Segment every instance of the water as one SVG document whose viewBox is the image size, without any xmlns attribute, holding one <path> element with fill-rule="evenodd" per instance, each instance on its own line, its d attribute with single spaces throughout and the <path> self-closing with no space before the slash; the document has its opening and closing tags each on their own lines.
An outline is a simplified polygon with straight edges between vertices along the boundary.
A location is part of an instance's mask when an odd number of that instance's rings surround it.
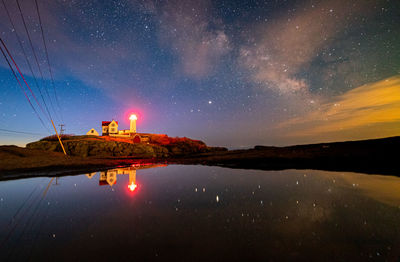
<svg viewBox="0 0 400 262">
<path fill-rule="evenodd" d="M 0 182 L 0 261 L 110 261 L 114 260 L 211 261 L 231 260 L 235 261 L 335 260 L 340 261 L 397 261 L 400 254 L 400 179 L 396 177 L 350 173 L 302 170 L 266 171 L 243 170 L 214 167 L 173 165 L 152 168 L 148 166 L 79 175 L 55 178 L 42 177 Z"/>
</svg>

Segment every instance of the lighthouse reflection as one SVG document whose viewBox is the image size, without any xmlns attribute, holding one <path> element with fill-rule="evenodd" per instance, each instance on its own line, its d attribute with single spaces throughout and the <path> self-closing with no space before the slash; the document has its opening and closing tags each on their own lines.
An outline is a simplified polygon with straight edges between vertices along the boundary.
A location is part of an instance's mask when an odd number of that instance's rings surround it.
<svg viewBox="0 0 400 262">
<path fill-rule="evenodd" d="M 99 173 L 99 186 L 103 186 L 107 185 L 111 187 L 117 183 L 117 179 L 120 175 L 124 176 L 128 175 L 129 177 L 128 185 L 127 186 L 130 191 L 134 191 L 137 187 L 136 178 L 137 170 L 144 169 L 159 167 L 168 166 L 165 164 L 135 164 L 133 165 L 128 167 L 124 167 L 107 170 L 106 171 L 96 172 L 86 174 L 86 176 L 90 179 L 92 179 L 95 175 Z"/>
</svg>

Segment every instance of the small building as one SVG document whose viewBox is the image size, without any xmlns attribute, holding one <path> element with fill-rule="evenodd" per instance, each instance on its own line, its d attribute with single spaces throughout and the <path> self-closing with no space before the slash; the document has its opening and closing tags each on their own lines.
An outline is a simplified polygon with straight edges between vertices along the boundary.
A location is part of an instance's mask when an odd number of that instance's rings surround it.
<svg viewBox="0 0 400 262">
<path fill-rule="evenodd" d="M 136 130 L 136 124 L 137 116 L 135 115 L 131 115 L 129 119 L 130 121 L 130 129 L 126 130 L 118 130 L 118 121 L 113 120 L 111 121 L 102 121 L 102 136 L 109 136 L 123 138 L 133 138 L 135 135 L 137 131 Z"/>
<path fill-rule="evenodd" d="M 89 130 L 86 134 L 86 135 L 90 135 L 99 136 L 99 133 L 93 128 Z"/>
<path fill-rule="evenodd" d="M 118 138 L 128 138 L 132 139 L 134 143 L 139 143 L 144 141 L 141 136 L 137 133 L 136 128 L 136 124 L 137 116 L 135 115 L 131 115 L 129 119 L 130 121 L 130 129 L 126 130 L 119 130 L 118 127 L 118 121 L 113 120 L 111 121 L 102 121 L 102 136 L 110 136 Z M 99 136 L 99 133 L 93 128 L 88 131 L 86 135 L 94 135 Z"/>
<path fill-rule="evenodd" d="M 100 172 L 100 176 L 99 183 L 100 186 L 106 185 L 113 186 L 117 181 L 117 173 L 113 170 L 110 171 Z"/>
<path fill-rule="evenodd" d="M 106 136 L 111 134 L 112 135 L 118 134 L 118 121 L 113 120 L 111 121 L 102 121 L 102 136 Z"/>
</svg>

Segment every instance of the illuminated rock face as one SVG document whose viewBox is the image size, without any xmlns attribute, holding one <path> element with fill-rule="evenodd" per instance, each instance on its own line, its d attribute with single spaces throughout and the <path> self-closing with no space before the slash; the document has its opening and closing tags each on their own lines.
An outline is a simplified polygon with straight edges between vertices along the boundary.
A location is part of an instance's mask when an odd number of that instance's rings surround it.
<svg viewBox="0 0 400 262">
<path fill-rule="evenodd" d="M 130 156 L 140 158 L 163 158 L 188 155 L 199 153 L 203 153 L 215 151 L 228 150 L 223 148 L 208 147 L 204 142 L 187 138 L 169 137 L 164 134 L 136 133 L 132 135 L 108 135 L 99 137 L 89 136 L 67 136 L 63 137 L 63 144 L 68 155 L 86 157 L 94 156 L 99 157 L 111 157 Z M 36 149 L 48 151 L 55 151 L 59 152 L 61 148 L 57 139 L 51 136 L 38 141 L 27 144 L 27 148 L 32 149 Z M 111 120 L 109 124 L 113 122 Z"/>
</svg>

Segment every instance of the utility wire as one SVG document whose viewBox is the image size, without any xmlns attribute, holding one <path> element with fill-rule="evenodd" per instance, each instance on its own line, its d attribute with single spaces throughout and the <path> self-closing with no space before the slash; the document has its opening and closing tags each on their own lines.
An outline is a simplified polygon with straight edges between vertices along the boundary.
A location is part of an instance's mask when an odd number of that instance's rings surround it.
<svg viewBox="0 0 400 262">
<path fill-rule="evenodd" d="M 42 83 L 44 84 L 46 93 L 48 98 L 49 98 L 50 104 L 54 112 L 57 112 L 54 108 L 51 97 L 50 96 L 48 92 L 47 86 L 45 81 L 43 75 L 32 41 L 27 27 L 23 13 L 20 5 L 19 0 L 16 0 L 17 4 L 23 23 L 29 42 L 33 54 L 40 74 L 42 79 Z M 30 91 L 33 97 L 39 106 L 42 111 L 44 112 L 43 108 L 37 100 L 36 97 L 28 84 L 25 79 L 19 68 L 9 51 L 1 37 L 0 36 L 0 40 L 9 57 L 10 57 L 19 73 L 21 77 Z M 49 116 L 51 122 L 60 144 L 62 148 L 65 155 L 67 155 L 59 135 L 56 129 L 53 119 L 42 94 L 41 90 L 39 89 L 43 101 Z M 45 126 L 38 113 L 36 112 L 38 116 L 43 124 Z M 7 58 L 3 51 L 2 52 L 6 59 Z M 4 7 L 5 5 L 3 1 Z M 42 36 L 43 38 L 44 40 L 44 36 Z"/>
<path fill-rule="evenodd" d="M 35 135 L 39 135 L 41 136 L 46 134 L 35 133 L 20 131 L 11 130 L 5 129 L 0 128 L 0 132 L 16 133 L 19 134 Z"/>
<path fill-rule="evenodd" d="M 26 33 L 28 37 L 28 40 L 38 68 L 41 78 L 45 88 L 45 91 L 50 101 L 50 104 L 53 110 L 54 112 L 55 110 L 52 101 L 48 92 L 47 85 L 44 80 L 43 74 L 41 69 L 40 66 L 38 58 L 32 42 L 28 28 L 20 5 L 19 0 L 16 0 L 19 12 L 21 16 Z M 43 100 L 44 104 L 47 111 L 51 120 L 52 120 L 52 117 L 50 112 L 45 101 Z M 40 90 L 39 90 L 41 95 L 42 95 Z"/>
<path fill-rule="evenodd" d="M 33 105 L 26 92 L 16 74 L 7 57 L 1 45 L 0 46 L 0 50 L 4 57 L 9 67 L 18 83 L 25 96 L 29 103 L 31 107 L 39 119 L 45 129 L 51 133 L 49 129 L 47 128 L 39 114 Z M 2 39 L 0 38 L 1 43 L 2 43 L 6 50 L 8 53 L 8 51 Z M 17 66 L 16 66 L 17 68 L 25 82 L 28 87 L 29 89 L 29 87 L 22 75 Z M 14 63 L 16 65 L 16 64 L 12 57 L 10 56 Z M 40 104 L 39 105 L 40 107 Z"/>
<path fill-rule="evenodd" d="M 34 94 L 32 90 L 27 82 L 18 66 L 15 61 L 13 57 L 9 51 L 5 43 L 1 37 L 0 36 L 0 41 L 8 55 L 12 61 L 19 73 L 24 82 L 30 91 L 34 99 L 42 111 L 44 113 L 45 113 L 42 106 L 41 105 Z M 9 60 L 7 58 L 4 53 L 4 55 L 7 61 Z M 25 94 L 27 97 L 26 93 Z M 23 90 L 25 90 L 24 88 Z"/>
<path fill-rule="evenodd" d="M 32 66 L 28 58 L 27 54 L 23 45 L 20 37 L 12 20 L 11 16 L 7 7 L 4 0 L 2 0 L 3 5 L 9 19 L 11 25 L 17 38 L 19 45 L 22 51 L 29 69 L 33 77 L 35 84 L 35 85 L 39 91 L 39 92 L 44 103 L 44 98 L 37 80 L 37 78 L 32 68 Z M 48 115 L 43 111 L 44 115 L 50 120 Z"/>
<path fill-rule="evenodd" d="M 63 120 L 62 110 L 61 109 L 58 98 L 54 81 L 53 73 L 51 67 L 48 52 L 47 46 L 45 38 L 45 34 L 43 29 L 41 17 L 39 9 L 38 1 L 36 0 L 35 1 L 35 3 L 38 16 L 39 20 L 39 24 L 41 29 L 42 34 L 42 38 L 44 46 L 46 56 L 49 72 L 51 78 L 51 82 L 53 87 L 55 99 L 57 104 L 58 108 L 60 111 L 61 120 Z"/>
</svg>

